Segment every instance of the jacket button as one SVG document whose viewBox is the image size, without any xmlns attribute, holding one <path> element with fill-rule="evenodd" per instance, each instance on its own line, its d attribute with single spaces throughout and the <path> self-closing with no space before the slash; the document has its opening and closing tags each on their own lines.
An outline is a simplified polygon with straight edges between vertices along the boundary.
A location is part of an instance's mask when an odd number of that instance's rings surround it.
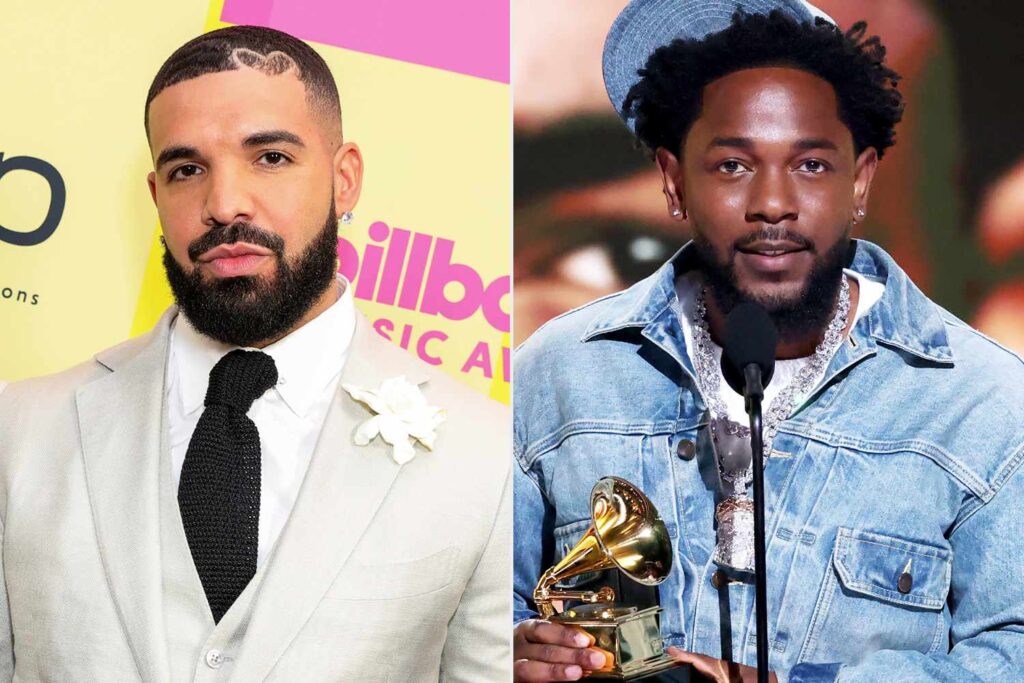
<svg viewBox="0 0 1024 683">
<path fill-rule="evenodd" d="M 213 669 L 219 669 L 223 663 L 224 659 L 222 652 L 216 649 L 212 649 L 207 652 L 205 659 L 207 666 Z"/>
<path fill-rule="evenodd" d="M 897 583 L 898 591 L 902 594 L 908 594 L 912 590 L 913 584 L 913 578 L 911 574 L 907 572 L 900 573 Z"/>
<path fill-rule="evenodd" d="M 727 585 L 729 580 L 725 572 L 721 570 L 716 570 L 711 576 L 711 584 L 716 589 L 720 589 Z"/>
<path fill-rule="evenodd" d="M 695 445 L 693 441 L 688 439 L 683 439 L 679 441 L 676 449 L 678 457 L 683 460 L 688 461 L 693 459 L 695 455 Z"/>
</svg>

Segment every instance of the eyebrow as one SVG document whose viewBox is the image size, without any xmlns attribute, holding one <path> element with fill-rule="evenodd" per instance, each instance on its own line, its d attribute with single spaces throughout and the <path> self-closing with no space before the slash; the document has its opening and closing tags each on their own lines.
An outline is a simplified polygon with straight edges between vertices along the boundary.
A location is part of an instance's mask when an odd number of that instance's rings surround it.
<svg viewBox="0 0 1024 683">
<path fill-rule="evenodd" d="M 166 148 L 158 155 L 155 165 L 156 169 L 160 169 L 164 165 L 175 160 L 189 158 L 195 158 L 200 156 L 199 152 L 196 148 L 187 146 L 177 145 Z"/>
<path fill-rule="evenodd" d="M 799 150 L 824 149 L 838 151 L 837 145 L 833 142 L 825 138 L 808 138 L 799 140 L 793 145 L 794 149 Z"/>
<path fill-rule="evenodd" d="M 278 143 L 286 143 L 294 145 L 298 147 L 305 147 L 301 138 L 295 134 L 285 130 L 269 130 L 255 133 L 246 137 L 242 143 L 244 147 L 256 147 Z"/>
<path fill-rule="evenodd" d="M 716 137 L 712 139 L 707 148 L 709 150 L 716 147 L 728 147 L 749 150 L 753 149 L 754 143 L 752 139 L 743 137 Z M 837 145 L 833 142 L 825 138 L 806 138 L 796 141 L 792 146 L 794 150 L 803 151 L 815 149 L 824 149 L 838 151 Z"/>
<path fill-rule="evenodd" d="M 708 145 L 707 149 L 711 149 L 717 147 L 730 147 L 748 150 L 753 148 L 753 142 L 750 138 L 738 137 L 714 137 Z"/>
</svg>

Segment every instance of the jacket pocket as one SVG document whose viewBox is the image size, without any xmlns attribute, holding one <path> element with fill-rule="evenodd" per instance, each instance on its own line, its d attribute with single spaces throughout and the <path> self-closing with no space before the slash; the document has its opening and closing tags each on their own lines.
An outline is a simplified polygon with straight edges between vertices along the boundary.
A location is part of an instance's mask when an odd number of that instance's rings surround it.
<svg viewBox="0 0 1024 683">
<path fill-rule="evenodd" d="M 538 470 L 548 499 L 557 502 L 555 525 L 560 527 L 591 517 L 590 498 L 593 487 L 602 477 L 615 476 L 623 478 L 639 486 L 643 486 L 643 451 L 646 434 L 630 434 L 610 432 L 590 432 L 584 431 L 566 437 L 557 448 L 541 456 L 534 465 Z"/>
<path fill-rule="evenodd" d="M 833 564 L 843 586 L 850 591 L 901 606 L 935 610 L 943 609 L 950 586 L 952 566 L 952 550 L 912 542 L 868 532 L 839 528 L 833 556 Z M 905 573 L 908 577 L 901 589 L 900 580 Z"/>
<path fill-rule="evenodd" d="M 346 565 L 328 590 L 326 597 L 350 600 L 382 600 L 412 597 L 434 592 L 444 588 L 451 582 L 454 564 L 458 551 L 458 547 L 450 546 L 429 556 L 405 562 L 384 564 L 356 564 Z"/>
<path fill-rule="evenodd" d="M 885 649 L 913 650 L 925 653 L 935 650 L 943 644 L 946 623 L 944 609 L 950 586 L 953 553 L 949 548 L 906 540 L 899 537 L 840 527 L 837 532 L 830 564 L 825 572 L 799 661 L 818 662 L 854 661 L 873 651 Z"/>
</svg>

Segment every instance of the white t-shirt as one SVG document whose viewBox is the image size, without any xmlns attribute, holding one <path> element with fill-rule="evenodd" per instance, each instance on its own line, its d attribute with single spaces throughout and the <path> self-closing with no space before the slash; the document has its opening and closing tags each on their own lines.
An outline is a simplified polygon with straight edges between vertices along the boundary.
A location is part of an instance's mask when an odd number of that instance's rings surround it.
<svg viewBox="0 0 1024 683">
<path fill-rule="evenodd" d="M 702 283 L 699 272 L 693 271 L 677 279 L 676 286 L 677 299 L 676 311 L 680 318 L 687 349 L 695 349 L 693 322 L 696 305 L 696 295 Z M 807 361 L 807 357 L 776 361 L 772 379 L 766 388 L 762 404 L 766 412 L 780 392 L 789 384 Z M 845 268 L 844 273 L 859 284 L 859 296 L 854 322 L 860 319 L 881 297 L 884 292 L 884 284 Z M 723 378 L 720 382 L 720 394 L 728 413 L 728 419 L 743 425 L 749 422 L 745 409 L 743 396 L 732 390 Z M 722 348 L 712 341 L 710 350 L 714 353 L 716 369 L 720 367 Z M 823 377 L 819 376 L 810 384 L 814 389 Z M 799 405 L 807 397 L 798 396 L 794 405 Z"/>
</svg>

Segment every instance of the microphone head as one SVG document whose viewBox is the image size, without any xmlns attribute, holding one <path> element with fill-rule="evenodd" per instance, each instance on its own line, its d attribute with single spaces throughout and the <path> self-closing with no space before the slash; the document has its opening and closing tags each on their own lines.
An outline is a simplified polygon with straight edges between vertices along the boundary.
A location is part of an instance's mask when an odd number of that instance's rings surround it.
<svg viewBox="0 0 1024 683">
<path fill-rule="evenodd" d="M 743 368 L 752 363 L 758 365 L 761 371 L 762 387 L 767 387 L 773 375 L 778 334 L 775 326 L 766 310 L 758 304 L 751 302 L 745 302 L 736 306 L 726 317 L 723 353 L 721 363 L 724 377 L 731 388 L 743 396 L 745 385 Z"/>
</svg>

